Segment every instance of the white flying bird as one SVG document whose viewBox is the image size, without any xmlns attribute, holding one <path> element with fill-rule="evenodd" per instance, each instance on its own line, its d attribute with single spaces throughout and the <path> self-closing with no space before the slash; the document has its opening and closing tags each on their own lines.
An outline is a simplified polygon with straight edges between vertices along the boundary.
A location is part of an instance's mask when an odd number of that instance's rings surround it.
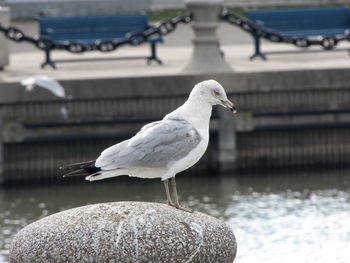
<svg viewBox="0 0 350 263">
<path fill-rule="evenodd" d="M 21 85 L 25 86 L 27 91 L 32 91 L 35 86 L 46 89 L 52 93 L 54 95 L 61 98 L 66 98 L 66 94 L 64 89 L 61 85 L 60 83 L 53 79 L 43 75 L 37 75 L 39 76 L 30 77 L 25 79 L 21 81 Z"/>
<path fill-rule="evenodd" d="M 31 77 L 25 79 L 20 82 L 21 84 L 22 85 L 26 87 L 26 91 L 30 92 L 35 88 L 33 87 L 38 87 L 46 89 L 56 96 L 63 99 L 70 99 L 73 97 L 70 95 L 67 96 L 65 90 L 58 81 L 43 75 L 40 75 Z M 69 114 L 67 109 L 63 104 L 60 109 L 61 116 L 66 120 L 69 118 Z"/>
<path fill-rule="evenodd" d="M 123 175 L 128 175 L 133 177 L 148 178 L 160 178 L 164 183 L 168 204 L 184 210 L 189 211 L 188 209 L 180 207 L 176 188 L 175 175 L 180 172 L 185 170 L 197 163 L 207 149 L 209 138 L 209 123 L 213 105 L 221 105 L 229 109 L 235 113 L 236 109 L 232 102 L 228 100 L 226 93 L 222 86 L 214 80 L 208 80 L 199 83 L 194 87 L 187 100 L 184 104 L 172 112 L 168 114 L 161 120 L 145 125 L 134 137 L 114 145 L 104 150 L 96 160 L 61 167 L 64 177 L 75 176 L 85 176 L 87 180 L 92 181 Z M 169 180 L 171 181 L 174 203 L 172 200 L 169 189 Z"/>
</svg>

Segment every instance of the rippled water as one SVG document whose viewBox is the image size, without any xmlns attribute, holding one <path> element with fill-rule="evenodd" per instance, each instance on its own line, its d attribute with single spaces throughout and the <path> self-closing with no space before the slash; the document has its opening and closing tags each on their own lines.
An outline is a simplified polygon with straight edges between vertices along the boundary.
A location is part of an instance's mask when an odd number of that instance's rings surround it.
<svg viewBox="0 0 350 263">
<path fill-rule="evenodd" d="M 187 175 L 179 176 L 177 182 L 183 205 L 187 206 L 225 220 L 234 231 L 238 244 L 238 251 L 236 262 L 246 263 L 265 262 L 283 262 L 324 263 L 334 262 L 341 263 L 349 262 L 350 234 L 350 178 L 347 171 L 340 173 L 306 174 L 262 176 L 193 176 Z M 21 228 L 38 219 L 53 213 L 74 207 L 92 203 L 125 200 L 140 200 L 162 202 L 164 194 L 161 183 L 157 180 L 129 180 L 111 179 L 106 182 L 96 183 L 83 182 L 79 184 L 40 187 L 0 188 L 0 262 L 8 262 L 8 251 L 12 236 Z"/>
</svg>

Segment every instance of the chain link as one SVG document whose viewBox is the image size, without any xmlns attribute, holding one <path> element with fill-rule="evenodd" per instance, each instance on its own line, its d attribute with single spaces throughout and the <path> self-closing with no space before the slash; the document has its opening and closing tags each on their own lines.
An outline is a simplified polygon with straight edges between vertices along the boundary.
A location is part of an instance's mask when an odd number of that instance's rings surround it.
<svg viewBox="0 0 350 263">
<path fill-rule="evenodd" d="M 82 52 L 97 50 L 103 52 L 108 52 L 116 50 L 119 47 L 126 44 L 134 46 L 139 45 L 145 42 L 150 38 L 156 36 L 160 37 L 168 34 L 174 31 L 179 23 L 186 24 L 192 22 L 192 13 L 187 15 L 180 15 L 170 19 L 166 19 L 156 23 L 155 25 L 144 31 L 127 34 L 124 38 L 113 41 L 101 41 L 99 40 L 92 44 L 85 44 L 78 42 L 69 41 L 61 42 L 55 42 L 54 40 L 47 38 L 39 38 L 28 36 L 21 30 L 13 26 L 5 27 L 0 24 L 0 31 L 9 39 L 16 42 L 28 42 L 34 44 L 38 48 L 44 50 L 60 49 L 68 51 L 72 53 L 84 53 Z"/>
<path fill-rule="evenodd" d="M 220 19 L 234 25 L 238 26 L 242 29 L 247 32 L 269 40 L 273 42 L 280 42 L 293 44 L 298 47 L 308 47 L 314 45 L 318 45 L 322 47 L 327 50 L 333 49 L 339 42 L 345 40 L 350 41 L 350 31 L 346 30 L 343 34 L 337 34 L 330 36 L 287 36 L 275 31 L 265 28 L 261 25 L 259 23 L 255 23 L 248 20 L 240 17 L 233 13 L 227 10 L 223 10 L 223 11 L 219 16 Z"/>
</svg>

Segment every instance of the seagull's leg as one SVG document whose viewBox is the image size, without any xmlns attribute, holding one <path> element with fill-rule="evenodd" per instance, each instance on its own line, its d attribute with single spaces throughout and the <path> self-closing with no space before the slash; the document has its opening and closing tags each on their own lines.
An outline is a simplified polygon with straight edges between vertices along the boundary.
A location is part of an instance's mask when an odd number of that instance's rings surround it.
<svg viewBox="0 0 350 263">
<path fill-rule="evenodd" d="M 174 206 L 174 202 L 173 204 L 170 194 L 169 187 L 169 179 L 167 179 L 163 181 L 166 193 L 167 200 L 167 204 L 171 206 Z"/>
<path fill-rule="evenodd" d="M 195 210 L 187 208 L 183 207 L 181 207 L 179 203 L 178 196 L 177 192 L 176 185 L 175 177 L 172 177 L 171 180 L 172 188 L 175 201 L 175 207 L 178 209 L 188 212 L 192 213 Z"/>
</svg>

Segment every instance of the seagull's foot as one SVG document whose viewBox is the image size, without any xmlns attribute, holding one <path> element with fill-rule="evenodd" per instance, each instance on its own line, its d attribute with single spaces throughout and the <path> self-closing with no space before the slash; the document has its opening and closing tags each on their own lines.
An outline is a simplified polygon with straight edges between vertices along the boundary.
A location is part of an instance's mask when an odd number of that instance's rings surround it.
<svg viewBox="0 0 350 263">
<path fill-rule="evenodd" d="M 167 204 L 170 206 L 175 207 L 175 208 L 186 212 L 193 213 L 194 211 L 194 210 L 189 208 L 183 207 L 179 205 L 172 202 L 167 201 Z"/>
<path fill-rule="evenodd" d="M 167 205 L 175 207 L 175 203 L 174 203 L 170 201 L 165 202 L 167 203 Z"/>
<path fill-rule="evenodd" d="M 176 208 L 183 211 L 191 213 L 195 212 L 194 211 L 194 210 L 189 208 L 183 207 L 179 205 L 175 205 L 175 209 Z"/>
</svg>

